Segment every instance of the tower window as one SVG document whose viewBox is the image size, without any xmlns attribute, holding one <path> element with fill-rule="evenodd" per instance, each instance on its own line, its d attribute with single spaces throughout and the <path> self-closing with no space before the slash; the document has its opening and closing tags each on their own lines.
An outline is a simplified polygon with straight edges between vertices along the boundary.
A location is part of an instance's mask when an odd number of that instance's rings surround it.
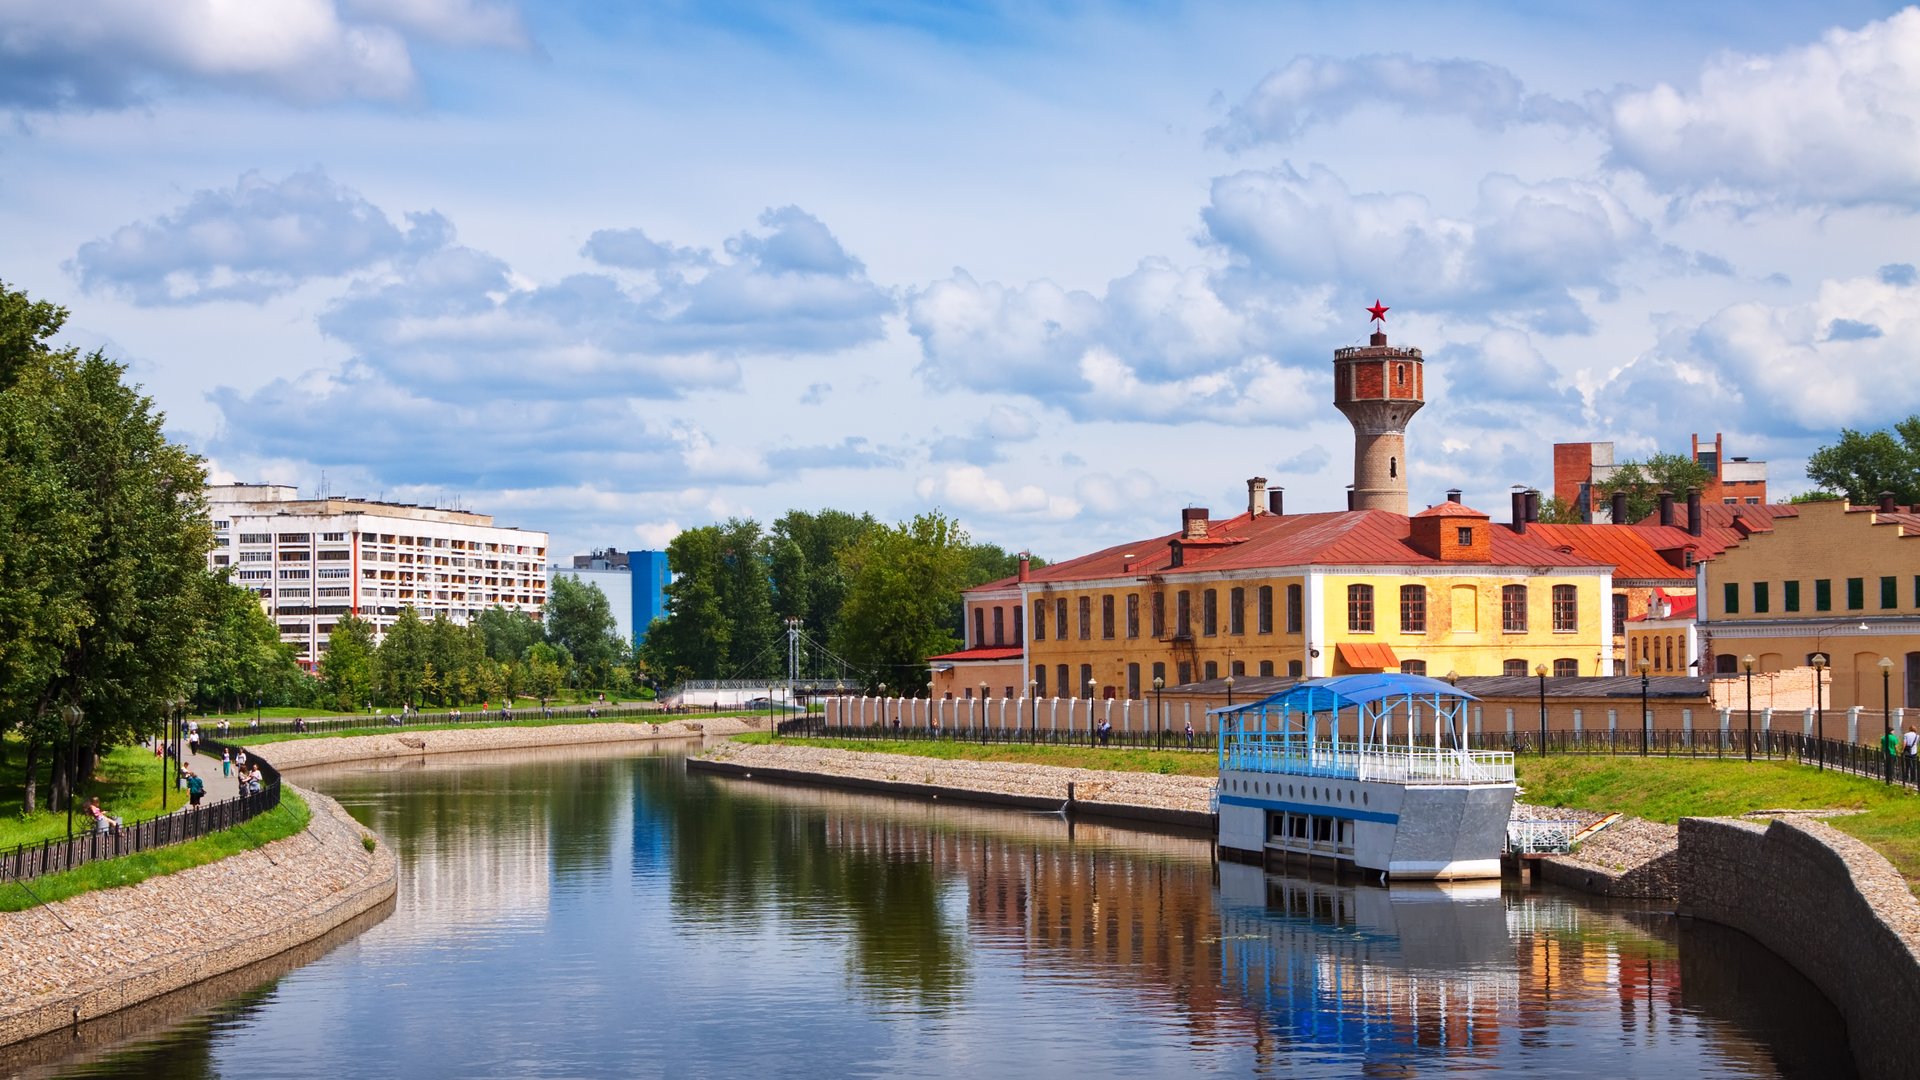
<svg viewBox="0 0 1920 1080">
<path fill-rule="evenodd" d="M 1405 385 L 1406 381 L 1406 366 L 1403 364 L 1396 366 L 1396 380 L 1400 385 Z"/>
<path fill-rule="evenodd" d="M 1397 478 L 1397 458 L 1390 457 L 1389 464 L 1389 474 L 1390 478 Z"/>
</svg>

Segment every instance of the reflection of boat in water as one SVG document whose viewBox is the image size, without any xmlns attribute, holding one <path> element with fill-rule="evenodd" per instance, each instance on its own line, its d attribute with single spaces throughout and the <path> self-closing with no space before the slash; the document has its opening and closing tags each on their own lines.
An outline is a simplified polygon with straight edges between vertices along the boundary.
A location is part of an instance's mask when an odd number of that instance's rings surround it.
<svg viewBox="0 0 1920 1080">
<path fill-rule="evenodd" d="M 1313 1053 L 1335 1043 L 1376 1062 L 1427 1049 L 1485 1050 L 1498 1044 L 1504 1018 L 1513 1014 L 1521 993 L 1506 908 L 1497 882 L 1396 885 L 1388 889 L 1356 888 L 1325 881 L 1268 875 L 1258 867 L 1220 864 L 1218 905 L 1223 939 L 1222 972 L 1226 986 L 1263 1011 L 1271 1031 L 1283 1041 Z"/>
<path fill-rule="evenodd" d="M 1310 680 L 1264 699 L 1214 711 L 1220 722 L 1219 844 L 1224 858 L 1265 863 L 1269 858 L 1320 861 L 1373 871 L 1398 880 L 1498 878 L 1499 857 L 1515 792 L 1512 753 L 1464 749 L 1460 721 L 1470 695 L 1440 680 L 1400 674 L 1369 674 Z M 1352 730 L 1342 742 L 1343 714 Z"/>
</svg>

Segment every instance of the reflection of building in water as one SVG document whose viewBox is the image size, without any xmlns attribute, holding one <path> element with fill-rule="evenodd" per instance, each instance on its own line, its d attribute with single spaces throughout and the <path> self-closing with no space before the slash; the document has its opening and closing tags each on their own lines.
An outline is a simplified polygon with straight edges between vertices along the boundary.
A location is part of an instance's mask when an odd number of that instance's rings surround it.
<svg viewBox="0 0 1920 1080">
<path fill-rule="evenodd" d="M 519 830 L 508 832 L 503 822 L 495 826 L 496 831 L 457 829 L 421 834 L 414 838 L 399 861 L 399 894 L 404 905 L 422 919 L 454 925 L 515 921 L 531 916 L 544 918 L 549 906 L 549 871 L 548 826 L 542 818 L 530 817 Z"/>
<path fill-rule="evenodd" d="M 1098 843 L 1066 842 L 1065 826 L 1055 817 L 1036 827 L 1049 833 L 1046 843 L 992 832 L 941 828 L 866 815 L 828 813 L 826 823 L 828 844 L 889 858 L 924 859 L 945 875 L 958 875 L 966 884 L 969 925 L 981 947 L 1011 949 L 1046 965 L 1074 964 L 1076 973 L 1105 988 L 1122 991 L 1178 1013 L 1194 1035 L 1212 1042 L 1251 1043 L 1258 1035 L 1257 1017 L 1220 980 L 1220 952 L 1206 841 L 1095 830 L 1125 840 L 1161 841 L 1187 857 L 1157 857 L 1151 852 Z M 1028 828 L 1009 815 L 1019 832 Z"/>
<path fill-rule="evenodd" d="M 1264 875 L 1257 867 L 1220 864 L 1224 983 L 1266 1012 L 1282 1053 L 1289 1043 L 1345 1045 L 1370 1057 L 1389 1058 L 1430 1049 L 1483 1053 L 1496 1046 L 1520 993 L 1498 885 L 1378 889 Z"/>
</svg>

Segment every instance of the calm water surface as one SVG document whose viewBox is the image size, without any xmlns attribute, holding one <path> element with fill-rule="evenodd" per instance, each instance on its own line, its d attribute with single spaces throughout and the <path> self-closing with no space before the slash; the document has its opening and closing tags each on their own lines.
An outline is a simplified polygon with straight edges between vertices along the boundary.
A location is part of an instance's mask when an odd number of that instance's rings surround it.
<svg viewBox="0 0 1920 1080">
<path fill-rule="evenodd" d="M 689 775 L 677 755 L 553 756 L 334 770 L 305 777 L 396 846 L 403 872 L 393 916 L 307 965 L 212 1007 L 165 1017 L 145 1035 L 28 1069 L 30 1075 L 110 1077 L 1141 1076 L 1417 1076 L 1494 1070 L 1536 1076 L 1754 1077 L 1851 1075 L 1839 1016 L 1803 979 L 1743 936 L 1604 907 L 1559 892 L 1357 887 L 1213 865 L 1205 841 L 1068 823 L 1058 817 L 922 804 Z"/>
</svg>

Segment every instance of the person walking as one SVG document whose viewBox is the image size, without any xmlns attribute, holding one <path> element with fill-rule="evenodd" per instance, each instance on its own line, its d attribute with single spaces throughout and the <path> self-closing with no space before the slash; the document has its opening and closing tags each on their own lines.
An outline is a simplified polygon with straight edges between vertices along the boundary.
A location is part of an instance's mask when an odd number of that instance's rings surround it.
<svg viewBox="0 0 1920 1080">
<path fill-rule="evenodd" d="M 1189 719 L 1185 724 L 1185 728 L 1184 733 L 1187 746 L 1190 750 L 1194 747 L 1195 733 L 1192 723 Z"/>
<path fill-rule="evenodd" d="M 192 766 L 183 764 L 182 769 L 186 777 L 186 785 L 191 807 L 198 807 L 205 793 L 204 781 L 193 771 Z"/>
<path fill-rule="evenodd" d="M 1916 769 L 1917 759 L 1920 755 L 1920 734 L 1913 725 L 1909 724 L 1902 738 L 1902 783 L 1914 783 L 1920 779 L 1920 770 Z"/>
<path fill-rule="evenodd" d="M 228 748 L 223 747 L 221 764 L 223 777 L 230 777 L 232 770 L 232 751 Z"/>
</svg>

